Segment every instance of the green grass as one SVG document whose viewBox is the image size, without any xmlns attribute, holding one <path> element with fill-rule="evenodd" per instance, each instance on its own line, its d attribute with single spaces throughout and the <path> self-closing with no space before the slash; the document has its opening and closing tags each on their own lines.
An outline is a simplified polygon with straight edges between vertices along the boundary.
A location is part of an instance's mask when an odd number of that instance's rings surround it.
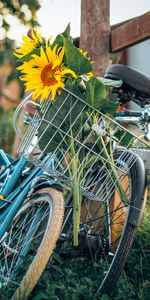
<svg viewBox="0 0 150 300">
<path fill-rule="evenodd" d="M 29 300 L 89 300 L 150 300 L 150 198 L 148 199 L 147 209 L 142 224 L 138 230 L 133 242 L 133 246 L 126 264 L 125 269 L 119 279 L 111 297 L 106 295 L 100 296 L 95 293 L 97 282 L 99 282 L 101 274 L 100 275 L 97 268 L 97 273 L 93 274 L 93 269 L 90 265 L 89 262 L 82 258 L 72 259 L 65 259 L 61 258 L 57 255 L 54 255 L 53 260 L 51 260 L 37 285 L 28 299 Z M 0 146 L 4 145 L 4 150 L 10 154 L 12 142 L 13 144 L 14 133 L 11 125 L 13 112 L 7 113 L 0 110 L 0 130 L 3 134 L 0 138 Z M 86 276 L 87 267 L 91 272 L 91 276 L 90 278 Z"/>
<path fill-rule="evenodd" d="M 150 300 L 150 209 L 148 209 L 141 225 L 134 239 L 133 246 L 124 270 L 118 281 L 111 297 L 106 295 L 100 296 L 95 293 L 95 288 L 99 279 L 100 274 L 93 274 L 93 268 L 91 274 L 91 278 L 86 278 L 86 269 L 90 269 L 90 264 L 82 258 L 70 259 L 63 259 L 56 255 L 48 265 L 46 270 L 43 274 L 36 287 L 29 298 L 29 300 L 83 300 L 112 300 L 110 299 L 119 300 Z"/>
<path fill-rule="evenodd" d="M 106 295 L 100 296 L 96 294 L 96 290 L 97 284 L 100 280 L 101 274 L 98 267 L 95 269 L 95 273 L 93 273 L 93 268 L 89 263 L 88 259 L 84 258 L 65 259 L 55 254 L 46 269 L 38 283 L 29 298 L 19 299 L 22 300 L 45 300 L 43 299 L 52 300 L 150 300 L 150 203 L 150 198 L 148 202 L 145 215 L 141 225 L 138 230 L 135 236 L 132 249 L 129 256 L 123 272 L 118 281 L 111 297 Z M 91 268 L 91 276 L 87 278 L 87 269 L 90 273 Z M 7 297 L 1 299 L 7 300 Z"/>
</svg>

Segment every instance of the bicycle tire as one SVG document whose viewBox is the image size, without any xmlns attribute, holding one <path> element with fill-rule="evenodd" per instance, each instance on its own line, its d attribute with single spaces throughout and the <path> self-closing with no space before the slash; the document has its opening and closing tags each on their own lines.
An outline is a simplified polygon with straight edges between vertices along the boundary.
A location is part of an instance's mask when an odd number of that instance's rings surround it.
<svg viewBox="0 0 150 300">
<path fill-rule="evenodd" d="M 129 171 L 126 159 L 126 155 L 122 159 L 124 151 L 119 150 L 114 153 L 114 159 L 118 160 L 118 164 L 128 172 L 124 177 L 128 176 L 129 182 L 128 181 L 130 192 L 127 191 L 126 187 L 124 187 L 128 196 L 128 202 L 123 207 L 121 199 L 120 204 L 114 210 L 109 212 L 110 215 L 108 217 L 108 212 L 104 213 L 105 212 L 102 208 L 102 203 L 95 202 L 97 207 L 96 206 L 95 212 L 98 211 L 98 205 L 101 207 L 102 213 L 99 217 L 95 214 L 94 218 L 89 219 L 85 223 L 88 227 L 91 222 L 91 232 L 92 230 L 92 226 L 95 227 L 95 236 L 97 232 L 101 233 L 102 228 L 105 223 L 105 218 L 109 219 L 108 230 L 107 234 L 111 235 L 111 240 L 108 250 L 107 247 L 107 242 L 110 237 L 106 237 L 104 240 L 104 231 L 101 235 L 99 239 L 95 240 L 95 245 L 99 247 L 92 255 L 92 250 L 91 250 L 93 246 L 91 242 L 93 238 L 93 233 L 91 237 L 85 234 L 84 237 L 80 239 L 80 232 L 79 235 L 79 244 L 78 248 L 69 251 L 71 256 L 85 255 L 85 250 L 87 253 L 87 246 L 90 248 L 90 242 L 92 247 L 89 250 L 89 254 L 94 262 L 94 257 L 97 253 L 100 259 L 100 265 L 97 264 L 98 261 L 96 257 L 96 272 L 100 274 L 100 282 L 98 276 L 97 277 L 98 284 L 93 293 L 105 294 L 110 294 L 112 291 L 116 283 L 118 278 L 122 271 L 132 245 L 134 234 L 137 226 L 134 226 L 130 220 L 130 215 L 131 207 L 134 207 L 138 191 L 142 198 L 144 194 L 146 195 L 145 191 L 146 183 L 146 179 L 144 165 L 140 158 L 132 153 L 126 151 L 128 154 L 127 158 L 133 160 L 133 155 L 135 159 Z M 69 217 L 67 222 L 65 223 L 64 232 L 67 235 L 71 230 L 71 218 Z M 113 234 L 112 235 L 114 225 L 118 226 L 118 237 L 117 235 L 114 241 Z M 87 218 L 85 213 L 82 214 L 82 207 L 81 209 L 81 233 L 83 228 L 84 222 L 83 217 Z M 143 182 L 141 182 L 141 187 L 137 182 L 137 178 L 140 178 L 142 173 L 143 171 Z M 59 247 L 59 251 L 66 256 L 65 250 L 65 246 Z M 111 199 L 113 199 L 115 191 L 114 190 L 113 195 L 109 200 L 109 207 L 111 204 Z M 68 212 L 67 214 L 68 209 L 66 208 L 65 218 L 67 218 Z M 139 205 L 138 210 L 143 209 L 141 201 L 141 208 Z M 87 264 L 90 265 L 89 256 L 88 258 Z M 94 222 L 99 219 L 99 224 Z M 99 229 L 94 226 L 92 224 L 99 226 Z M 94 273 L 90 268 L 90 273 Z M 68 203 L 68 207 L 69 207 L 71 203 Z M 85 208 L 85 204 L 83 204 L 84 210 Z M 87 208 L 87 215 L 89 214 Z M 94 208 L 92 211 L 94 215 Z M 124 184 L 122 179 L 122 185 Z M 92 204 L 93 208 L 95 204 Z M 102 259 L 104 263 L 101 263 Z M 123 210 L 125 211 L 123 215 Z M 110 251 L 112 256 L 110 256 Z M 120 214 L 118 215 L 119 210 Z M 91 277 L 91 274 L 88 275 Z M 99 255 L 98 250 L 100 253 Z M 86 275 L 87 278 L 87 272 Z"/>
<path fill-rule="evenodd" d="M 137 227 L 130 223 L 130 207 L 128 213 L 126 220 L 120 241 L 114 258 L 111 264 L 108 272 L 99 288 L 98 292 L 102 293 L 101 294 L 105 293 L 109 294 L 112 290 L 120 275 L 123 269 L 128 257 L 129 253 L 131 249 L 134 236 Z M 132 207 L 135 205 L 134 201 L 138 192 L 138 190 L 143 197 L 143 201 L 143 202 L 147 202 L 145 201 L 144 201 L 147 196 L 146 179 L 145 174 L 145 170 L 143 170 L 143 166 L 144 166 L 139 157 L 137 157 L 130 170 L 131 174 L 132 182 L 132 196 L 130 197 L 133 197 Z M 142 183 L 140 188 L 137 184 L 137 178 L 140 178 L 143 173 L 143 186 Z M 136 209 L 140 210 L 141 208 L 143 215 L 144 213 L 144 209 L 143 205 L 142 205 Z M 115 154 L 116 158 L 117 156 L 121 156 L 121 151 L 119 151 Z M 132 153 L 131 156 L 133 155 Z M 143 204 L 142 202 L 140 203 Z"/>
<path fill-rule="evenodd" d="M 11 297 L 9 294 L 9 299 L 14 300 L 19 300 L 29 295 L 35 286 L 43 271 L 55 247 L 56 242 L 59 236 L 63 219 L 64 211 L 64 202 L 62 193 L 50 187 L 39 190 L 34 194 L 30 200 L 26 201 L 18 213 L 15 217 L 10 226 L 9 231 L 5 240 L 5 245 L 3 243 L 3 249 L 5 247 L 5 260 L 8 261 L 3 263 L 11 267 L 11 254 L 14 260 L 15 255 L 15 251 L 13 256 L 13 251 L 17 248 L 20 242 L 20 249 L 22 249 L 23 241 L 25 248 L 28 242 L 25 239 L 25 237 L 21 238 L 19 243 L 19 237 L 17 226 L 18 223 L 18 228 L 21 221 L 20 235 L 24 233 L 24 228 L 28 228 L 25 230 L 29 233 L 29 225 L 33 220 L 36 211 L 38 212 L 44 209 L 42 219 L 39 220 L 36 231 L 32 237 L 30 244 L 30 248 L 26 254 L 25 259 L 25 264 L 23 260 L 19 267 L 16 267 L 19 260 L 19 254 L 16 260 L 16 264 L 13 270 L 13 276 L 14 276 L 16 269 L 18 277 L 16 281 L 18 280 L 17 285 L 11 292 Z M 9 275 L 10 277 L 7 285 L 7 278 L 5 279 L 6 283 L 7 296 L 12 287 L 13 278 Z M 28 264 L 27 256 L 33 258 L 32 262 Z M 15 239 L 18 239 L 17 246 L 16 248 L 14 247 Z M 2 267 L 2 252 L 0 256 L 0 263 Z M 14 235 L 10 236 L 13 232 L 13 225 L 14 227 Z M 37 241 L 40 244 L 37 248 Z M 21 250 L 17 250 L 20 255 Z M 46 207 L 46 211 L 44 208 L 44 204 Z M 40 230 L 40 225 L 41 227 L 41 233 Z M 19 277 L 21 272 L 21 277 Z M 34 230 L 34 226 L 32 230 Z"/>
</svg>

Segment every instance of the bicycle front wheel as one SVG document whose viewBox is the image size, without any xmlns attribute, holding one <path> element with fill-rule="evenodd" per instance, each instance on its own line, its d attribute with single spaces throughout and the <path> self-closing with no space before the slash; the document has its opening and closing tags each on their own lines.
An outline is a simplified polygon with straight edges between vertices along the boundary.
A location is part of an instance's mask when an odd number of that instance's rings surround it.
<svg viewBox="0 0 150 300">
<path fill-rule="evenodd" d="M 60 232 L 63 219 L 64 209 L 64 203 L 62 193 L 51 188 L 40 189 L 36 194 L 35 193 L 29 201 L 26 201 L 13 220 L 7 233 L 6 232 L 0 247 L 0 283 L 1 291 L 3 291 L 4 299 L 20 300 L 30 294 L 36 284 L 42 273 L 51 255 L 54 248 Z"/>
</svg>

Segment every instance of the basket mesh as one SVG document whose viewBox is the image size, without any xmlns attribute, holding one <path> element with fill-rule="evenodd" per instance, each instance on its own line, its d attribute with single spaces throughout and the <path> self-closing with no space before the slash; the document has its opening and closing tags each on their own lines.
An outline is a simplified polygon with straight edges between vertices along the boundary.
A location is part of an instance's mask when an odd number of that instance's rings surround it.
<svg viewBox="0 0 150 300">
<path fill-rule="evenodd" d="M 137 157 L 131 150 L 137 145 L 143 148 L 149 149 L 149 144 L 138 137 L 133 133 L 119 124 L 115 121 L 89 105 L 82 99 L 65 89 L 60 96 L 54 102 L 48 101 L 43 102 L 40 110 L 36 111 L 28 128 L 22 140 L 18 151 L 19 155 L 24 156 L 35 165 L 46 171 L 50 176 L 55 177 L 64 184 L 70 187 L 75 177 L 78 178 L 83 194 L 95 199 L 105 200 L 103 185 L 107 182 L 108 187 L 109 181 L 113 191 L 114 187 L 111 183 L 116 169 L 118 176 L 115 180 L 120 180 L 125 172 L 129 172 Z M 116 149 L 123 149 L 119 158 L 115 158 Z M 126 168 L 122 167 L 125 162 Z M 97 185 L 99 181 L 101 184 Z"/>
</svg>

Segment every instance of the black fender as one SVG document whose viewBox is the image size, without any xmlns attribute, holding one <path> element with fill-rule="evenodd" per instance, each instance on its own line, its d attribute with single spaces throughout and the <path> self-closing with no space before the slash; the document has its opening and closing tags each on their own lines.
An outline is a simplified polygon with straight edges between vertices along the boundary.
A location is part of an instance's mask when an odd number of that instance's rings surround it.
<svg viewBox="0 0 150 300">
<path fill-rule="evenodd" d="M 129 223 L 136 227 L 140 226 L 143 216 L 145 209 L 147 198 L 147 178 L 144 163 L 142 159 L 137 155 L 133 152 L 132 152 L 136 157 L 136 163 L 135 161 L 137 172 L 137 173 L 141 175 L 137 178 L 136 179 L 136 195 L 134 195 L 134 199 L 132 199 L 134 204 L 134 206 L 130 206 L 128 219 Z"/>
<path fill-rule="evenodd" d="M 38 176 L 33 180 L 31 189 L 35 192 L 40 189 L 47 187 L 52 187 L 59 191 L 63 192 L 63 188 L 62 184 L 58 181 L 55 180 L 51 178 L 47 175 L 40 175 L 42 176 Z"/>
</svg>

